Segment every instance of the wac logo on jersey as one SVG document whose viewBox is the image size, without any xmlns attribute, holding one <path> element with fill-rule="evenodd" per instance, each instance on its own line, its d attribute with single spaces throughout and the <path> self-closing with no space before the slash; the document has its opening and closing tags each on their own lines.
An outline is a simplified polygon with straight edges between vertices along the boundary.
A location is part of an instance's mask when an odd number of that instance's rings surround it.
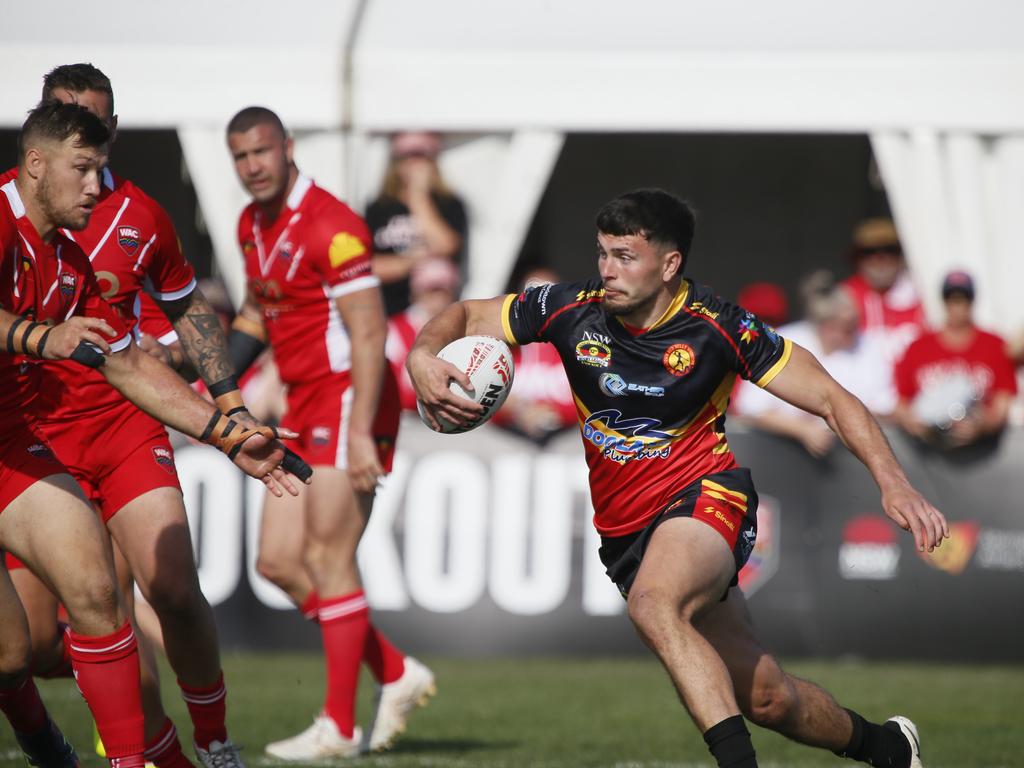
<svg viewBox="0 0 1024 768">
<path fill-rule="evenodd" d="M 123 225 L 118 227 L 117 232 L 117 242 L 124 252 L 130 257 L 134 256 L 139 246 L 140 240 L 140 230 L 133 226 Z"/>
</svg>

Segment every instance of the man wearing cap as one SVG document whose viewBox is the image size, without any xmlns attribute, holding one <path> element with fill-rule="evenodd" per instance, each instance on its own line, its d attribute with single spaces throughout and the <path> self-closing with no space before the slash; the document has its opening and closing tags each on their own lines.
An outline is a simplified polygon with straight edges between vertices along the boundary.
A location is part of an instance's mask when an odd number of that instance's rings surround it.
<svg viewBox="0 0 1024 768">
<path fill-rule="evenodd" d="M 897 421 L 909 433 L 925 440 L 939 440 L 951 447 L 964 446 L 999 433 L 1006 425 L 1011 402 L 1017 390 L 1015 372 L 1004 341 L 1000 336 L 979 329 L 974 323 L 972 313 L 975 286 L 970 274 L 954 270 L 945 277 L 942 288 L 946 317 L 941 329 L 923 335 L 910 345 L 894 372 L 899 398 L 896 414 Z"/>
<path fill-rule="evenodd" d="M 861 331 L 869 336 L 877 337 L 886 351 L 886 363 L 889 368 L 901 357 L 908 345 L 927 328 L 924 310 L 906 267 L 897 231 L 891 219 L 878 217 L 864 220 L 854 229 L 851 255 L 856 273 L 843 282 L 854 298 L 859 310 Z"/>
</svg>

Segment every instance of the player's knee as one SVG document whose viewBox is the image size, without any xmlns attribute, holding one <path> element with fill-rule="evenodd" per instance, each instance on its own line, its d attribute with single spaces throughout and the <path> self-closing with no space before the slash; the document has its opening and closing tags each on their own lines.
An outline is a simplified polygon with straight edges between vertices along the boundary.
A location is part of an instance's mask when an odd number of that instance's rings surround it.
<svg viewBox="0 0 1024 768">
<path fill-rule="evenodd" d="M 784 674 L 769 682 L 756 685 L 748 700 L 740 702 L 745 717 L 758 726 L 774 730 L 782 729 L 791 719 L 796 707 L 796 691 Z"/>
<path fill-rule="evenodd" d="M 200 590 L 197 576 L 193 570 L 190 578 L 182 578 L 182 573 L 177 573 L 170 577 L 157 577 L 149 584 L 145 596 L 148 601 L 158 616 L 175 615 L 185 616 L 195 612 L 196 608 L 204 599 Z"/>
<path fill-rule="evenodd" d="M 71 620 L 72 627 L 79 631 L 88 625 L 90 629 L 84 630 L 89 634 L 115 631 L 119 625 L 120 613 L 118 607 L 118 595 L 116 583 L 109 573 L 82 574 L 73 587 L 65 590 L 59 597 L 63 603 Z"/>
<path fill-rule="evenodd" d="M 649 645 L 656 646 L 658 639 L 678 626 L 679 616 L 676 607 L 665 594 L 653 589 L 634 588 L 630 592 L 627 602 L 627 610 L 630 619 L 640 634 Z"/>
<path fill-rule="evenodd" d="M 295 569 L 301 566 L 293 562 L 287 562 L 280 558 L 261 553 L 257 558 L 256 571 L 261 576 L 282 589 L 286 589 L 287 585 L 291 583 Z"/>
</svg>

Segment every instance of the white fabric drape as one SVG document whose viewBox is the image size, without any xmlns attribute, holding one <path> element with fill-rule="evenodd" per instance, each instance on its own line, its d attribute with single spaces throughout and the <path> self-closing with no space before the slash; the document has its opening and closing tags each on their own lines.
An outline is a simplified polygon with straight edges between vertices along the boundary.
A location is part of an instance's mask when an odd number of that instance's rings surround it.
<svg viewBox="0 0 1024 768">
<path fill-rule="evenodd" d="M 916 284 L 921 291 L 931 322 L 940 322 L 942 315 L 940 288 L 944 273 L 959 267 L 973 274 L 977 287 L 976 316 L 979 323 L 1007 336 L 1024 328 L 1024 305 L 1019 288 L 1024 282 L 1024 230 L 1019 223 L 1024 209 L 1024 135 L 989 136 L 963 132 L 942 132 L 924 127 L 906 131 L 879 131 L 870 136 Z"/>
</svg>

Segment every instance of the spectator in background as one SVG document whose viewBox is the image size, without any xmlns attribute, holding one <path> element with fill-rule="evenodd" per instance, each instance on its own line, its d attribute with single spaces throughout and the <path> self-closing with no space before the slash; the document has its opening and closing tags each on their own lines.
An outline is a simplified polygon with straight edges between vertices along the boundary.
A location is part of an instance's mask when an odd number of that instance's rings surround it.
<svg viewBox="0 0 1024 768">
<path fill-rule="evenodd" d="M 542 445 L 559 432 L 577 424 L 577 412 L 572 392 L 569 386 L 559 354 L 553 345 L 547 342 L 513 347 L 512 352 L 515 365 L 514 385 L 504 405 L 492 418 L 493 423 Z M 548 268 L 540 267 L 528 271 L 523 277 L 520 290 L 525 290 L 558 282 L 558 275 Z"/>
<path fill-rule="evenodd" d="M 1017 390 L 1015 370 L 1003 339 L 974 325 L 972 311 L 975 289 L 971 276 L 965 272 L 955 271 L 946 275 L 942 287 L 946 316 L 942 329 L 925 334 L 911 345 L 895 370 L 900 402 L 896 411 L 898 423 L 909 433 L 923 440 L 951 447 L 964 446 L 998 434 L 1006 426 L 1011 402 Z"/>
<path fill-rule="evenodd" d="M 452 262 L 444 259 L 430 258 L 421 261 L 413 268 L 410 279 L 411 303 L 405 310 L 389 318 L 385 353 L 398 381 L 399 395 L 402 409 L 416 412 L 416 396 L 404 364 L 409 351 L 419 331 L 427 322 L 446 308 L 459 297 L 460 277 L 458 270 Z"/>
<path fill-rule="evenodd" d="M 467 218 L 463 203 L 445 184 L 436 162 L 442 143 L 438 134 L 426 132 L 397 133 L 391 140 L 391 156 L 378 198 L 368 206 L 366 218 L 373 240 L 373 271 L 381 280 L 386 312 L 390 316 L 406 309 L 410 303 L 410 275 L 415 264 L 429 258 L 448 260 L 462 270 L 467 232 Z"/>
<path fill-rule="evenodd" d="M 749 284 L 740 290 L 737 296 L 737 303 L 745 309 L 753 313 L 764 322 L 777 328 L 789 322 L 789 304 L 784 290 L 779 285 L 769 282 L 757 282 Z"/>
<path fill-rule="evenodd" d="M 860 328 L 865 337 L 879 344 L 890 376 L 893 368 L 911 342 L 926 330 L 926 319 L 919 295 L 907 270 L 897 230 L 889 218 L 871 218 L 861 222 L 854 230 L 851 254 L 855 271 L 844 283 L 854 300 L 860 317 Z"/>
<path fill-rule="evenodd" d="M 806 307 L 806 319 L 777 329 L 783 337 L 809 350 L 841 385 L 855 395 L 876 415 L 885 416 L 891 413 L 895 405 L 887 379 L 879 378 L 880 352 L 877 342 L 859 332 L 859 317 L 855 303 L 847 290 L 836 283 L 833 274 L 819 270 L 804 280 L 800 288 Z M 822 420 L 792 406 L 745 380 L 740 384 L 735 414 L 757 428 L 796 439 L 812 456 L 821 457 L 828 453 L 835 441 L 835 435 Z"/>
</svg>

